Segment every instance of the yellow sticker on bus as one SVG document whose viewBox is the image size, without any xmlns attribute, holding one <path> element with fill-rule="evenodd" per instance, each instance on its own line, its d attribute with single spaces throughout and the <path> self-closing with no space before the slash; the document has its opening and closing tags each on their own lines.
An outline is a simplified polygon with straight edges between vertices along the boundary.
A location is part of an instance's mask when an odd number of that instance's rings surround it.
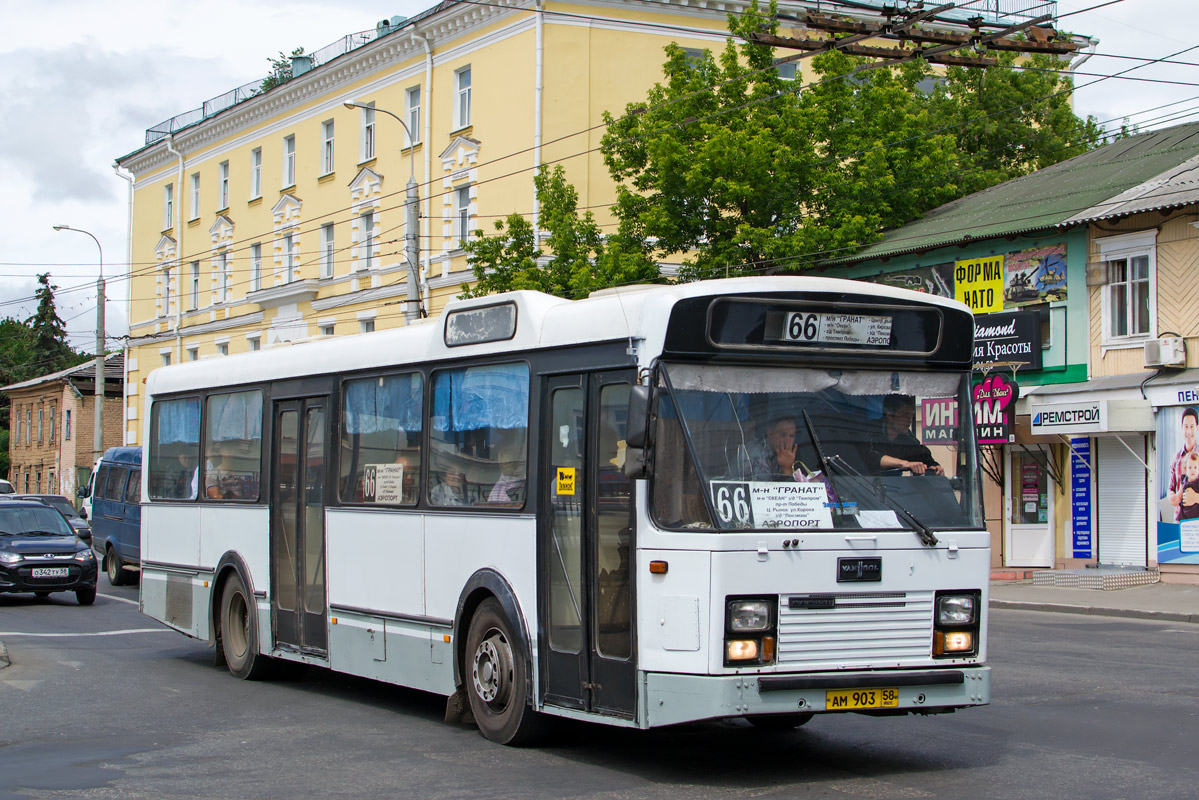
<svg viewBox="0 0 1199 800">
<path fill-rule="evenodd" d="M 572 467 L 557 467 L 556 494 L 573 496 L 576 492 L 576 469 Z"/>
</svg>

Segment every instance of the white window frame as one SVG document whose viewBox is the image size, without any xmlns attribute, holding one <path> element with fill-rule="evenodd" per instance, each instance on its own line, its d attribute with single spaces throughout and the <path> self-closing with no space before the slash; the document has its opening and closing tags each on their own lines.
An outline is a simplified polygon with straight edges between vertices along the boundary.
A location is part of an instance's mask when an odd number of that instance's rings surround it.
<svg viewBox="0 0 1199 800">
<path fill-rule="evenodd" d="M 253 352 L 261 350 L 261 335 L 256 333 L 257 334 L 247 334 L 246 337 L 249 351 Z"/>
<path fill-rule="evenodd" d="M 360 333 L 369 333 L 375 331 L 375 318 L 371 317 L 366 319 L 359 319 Z"/>
<path fill-rule="evenodd" d="M 360 164 L 375 159 L 377 150 L 376 129 L 376 114 L 373 102 L 367 104 L 370 108 L 361 108 Z"/>
<path fill-rule="evenodd" d="M 1104 271 L 1104 283 L 1101 293 L 1102 324 L 1101 343 L 1104 348 L 1141 347 L 1145 341 L 1156 337 L 1157 325 L 1156 310 L 1156 230 L 1108 237 L 1096 240 Z M 1130 289 L 1142 280 L 1147 281 L 1148 301 L 1147 331 L 1117 336 L 1111 332 L 1115 320 L 1113 313 L 1113 294 L 1116 286 L 1124 286 Z M 1110 272 L 1116 262 L 1124 261 L 1129 269 L 1134 259 L 1146 258 L 1147 278 L 1135 281 L 1110 282 Z M 1132 309 L 1131 292 L 1127 297 L 1130 313 Z M 1132 319 L 1130 314 L 1129 321 L 1131 326 Z"/>
<path fill-rule="evenodd" d="M 455 130 L 471 126 L 472 99 L 471 94 L 471 66 L 467 65 L 454 71 L 454 112 L 453 126 Z"/>
<path fill-rule="evenodd" d="M 335 254 L 334 237 L 334 223 L 327 223 L 322 225 L 321 230 L 321 278 L 331 278 L 334 273 Z"/>
<path fill-rule="evenodd" d="M 170 285 L 171 275 L 171 268 L 167 267 L 163 269 L 163 301 L 162 314 L 164 317 L 169 316 L 170 312 L 169 306 L 171 299 L 171 289 Z"/>
<path fill-rule="evenodd" d="M 289 232 L 283 235 L 283 263 L 285 283 L 290 283 L 295 279 L 294 270 L 294 254 L 295 250 L 293 233 Z"/>
<path fill-rule="evenodd" d="M 199 219 L 201 215 L 200 206 L 200 172 L 191 173 L 190 180 L 190 220 L 195 220 Z"/>
<path fill-rule="evenodd" d="M 283 160 L 282 167 L 283 171 L 282 180 L 282 188 L 286 189 L 295 185 L 296 177 L 296 159 L 295 148 L 296 142 L 294 133 L 283 138 Z"/>
<path fill-rule="evenodd" d="M 228 340 L 224 341 L 220 341 L 216 342 L 216 346 L 217 354 L 221 356 L 225 356 L 229 355 Z"/>
<path fill-rule="evenodd" d="M 257 291 L 261 289 L 262 285 L 262 264 L 261 243 L 253 243 L 250 247 L 250 258 L 251 262 L 250 267 L 250 277 L 251 291 Z"/>
<path fill-rule="evenodd" d="M 262 148 L 254 148 L 251 152 L 251 173 L 250 177 L 251 191 L 251 200 L 260 198 L 262 194 Z"/>
<path fill-rule="evenodd" d="M 199 360 L 199 345 L 191 346 L 186 348 L 187 356 L 187 360 L 190 362 L 194 362 Z"/>
<path fill-rule="evenodd" d="M 456 241 L 455 249 L 461 249 L 470 237 L 470 207 L 471 201 L 470 194 L 471 184 L 454 188 L 454 234 Z"/>
<path fill-rule="evenodd" d="M 193 311 L 199 308 L 200 261 L 193 261 L 191 264 L 191 308 Z"/>
<path fill-rule="evenodd" d="M 173 187 L 173 183 L 169 183 L 164 187 L 163 208 L 163 230 L 169 230 L 173 228 L 173 214 L 174 208 Z"/>
<path fill-rule="evenodd" d="M 223 210 L 228 208 L 229 204 L 229 161 L 226 160 L 219 163 L 218 167 L 219 171 L 219 182 L 218 195 L 219 209 Z"/>
<path fill-rule="evenodd" d="M 171 354 L 169 350 L 165 351 L 160 351 L 161 366 L 171 366 Z"/>
<path fill-rule="evenodd" d="M 420 98 L 421 88 L 419 85 L 405 90 L 405 116 L 411 136 L 405 131 L 406 147 L 411 147 L 421 142 L 420 120 Z"/>
<path fill-rule="evenodd" d="M 221 284 L 220 303 L 226 303 L 230 300 L 231 278 L 228 255 L 228 251 L 222 251 L 218 256 Z"/>
<path fill-rule="evenodd" d="M 360 242 L 360 256 L 358 265 L 360 270 L 371 270 L 374 266 L 374 260 L 376 256 L 374 239 L 375 213 L 371 210 L 362 213 L 359 218 Z"/>
<path fill-rule="evenodd" d="M 332 174 L 334 171 L 335 157 L 334 136 L 335 131 L 334 120 L 330 119 L 322 123 L 322 149 L 321 176 Z"/>
<path fill-rule="evenodd" d="M 319 335 L 332 337 L 334 334 L 335 324 L 318 324 L 318 331 Z"/>
</svg>

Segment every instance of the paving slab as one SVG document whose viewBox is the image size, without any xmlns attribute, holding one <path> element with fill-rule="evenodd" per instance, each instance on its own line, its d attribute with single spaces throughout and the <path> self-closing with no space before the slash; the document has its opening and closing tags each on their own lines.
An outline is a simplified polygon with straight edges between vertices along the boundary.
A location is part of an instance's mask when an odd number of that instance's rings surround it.
<svg viewBox="0 0 1199 800">
<path fill-rule="evenodd" d="M 1001 608 L 1151 619 L 1199 624 L 1199 586 L 1157 583 L 1114 590 L 1086 589 L 1032 585 L 1031 581 L 992 581 L 990 587 L 990 604 L 992 608 Z"/>
</svg>

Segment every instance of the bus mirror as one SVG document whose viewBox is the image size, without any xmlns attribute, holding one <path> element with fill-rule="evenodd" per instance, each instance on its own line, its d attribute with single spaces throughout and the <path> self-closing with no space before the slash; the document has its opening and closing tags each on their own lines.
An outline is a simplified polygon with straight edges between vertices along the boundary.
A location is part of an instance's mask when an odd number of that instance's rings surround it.
<svg viewBox="0 0 1199 800">
<path fill-rule="evenodd" d="M 649 413 L 650 387 L 645 385 L 635 384 L 630 387 L 627 419 L 626 440 L 627 447 L 639 449 L 645 447 Z"/>
<path fill-rule="evenodd" d="M 645 450 L 640 448 L 625 448 L 625 458 L 623 466 L 623 473 L 625 477 L 631 480 L 647 477 L 647 467 L 645 457 Z"/>
</svg>

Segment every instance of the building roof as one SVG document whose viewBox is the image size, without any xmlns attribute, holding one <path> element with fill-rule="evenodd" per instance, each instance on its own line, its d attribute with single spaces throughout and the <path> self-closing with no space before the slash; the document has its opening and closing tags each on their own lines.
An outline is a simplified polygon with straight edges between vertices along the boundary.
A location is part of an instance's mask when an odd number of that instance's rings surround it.
<svg viewBox="0 0 1199 800">
<path fill-rule="evenodd" d="M 1150 210 L 1181 206 L 1199 200 L 1199 121 L 1129 137 L 1019 178 L 1014 179 L 949 203 L 930 211 L 925 217 L 887 232 L 882 240 L 849 257 L 825 262 L 836 265 L 933 249 L 944 246 L 1073 225 Z"/>
<path fill-rule="evenodd" d="M 78 365 L 53 373 L 6 386 L 0 387 L 0 391 L 5 392 L 35 387 L 41 384 L 71 380 L 76 378 L 83 379 L 94 379 L 95 359 L 90 359 Z M 124 381 L 124 355 L 123 351 L 108 355 L 105 359 L 104 375 L 106 384 L 113 380 Z"/>
</svg>

